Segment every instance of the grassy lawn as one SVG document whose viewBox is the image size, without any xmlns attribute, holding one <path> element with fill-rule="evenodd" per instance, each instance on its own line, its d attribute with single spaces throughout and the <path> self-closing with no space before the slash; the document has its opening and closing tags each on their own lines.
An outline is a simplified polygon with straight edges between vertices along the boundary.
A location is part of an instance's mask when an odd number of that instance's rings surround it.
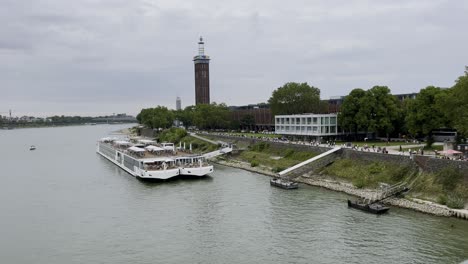
<svg viewBox="0 0 468 264">
<path fill-rule="evenodd" d="M 292 149 L 280 150 L 270 148 L 269 144 L 264 142 L 253 145 L 249 150 L 243 151 L 240 155 L 240 159 L 251 164 L 252 168 L 259 165 L 271 168 L 273 172 L 278 172 L 317 155 L 317 153 L 305 151 L 296 151 Z"/>
<path fill-rule="evenodd" d="M 357 160 L 345 159 L 338 159 L 331 165 L 325 168 L 323 172 L 328 175 L 334 176 L 345 179 L 351 182 L 358 188 L 371 187 L 373 188 L 378 187 L 378 183 L 382 182 L 384 183 L 393 184 L 414 176 L 414 172 L 408 167 L 386 162 L 366 162 Z"/>
</svg>

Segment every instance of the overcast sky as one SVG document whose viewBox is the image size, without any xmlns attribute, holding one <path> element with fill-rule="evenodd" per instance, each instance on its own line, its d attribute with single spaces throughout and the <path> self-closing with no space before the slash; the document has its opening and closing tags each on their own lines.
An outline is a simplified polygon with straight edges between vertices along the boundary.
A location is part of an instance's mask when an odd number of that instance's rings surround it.
<svg viewBox="0 0 468 264">
<path fill-rule="evenodd" d="M 370 1 L 258 0 L 254 1 L 186 0 L 0 0 L 0 116 L 12 109 L 13 115 L 28 114 L 38 115 L 61 114 L 91 115 L 121 113 L 137 114 L 141 108 L 164 105 L 174 109 L 176 96 L 181 96 L 183 107 L 194 104 L 194 76 L 193 57 L 197 52 L 197 42 L 200 35 L 204 36 L 206 54 L 211 56 L 210 70 L 211 100 L 232 105 L 242 105 L 268 101 L 272 91 L 287 82 L 306 82 L 319 88 L 323 99 L 349 93 L 354 87 L 368 89 L 375 85 L 388 85 L 393 93 L 417 92 L 421 88 L 431 85 L 446 87 L 452 86 L 455 79 L 463 74 L 464 66 L 468 64 L 468 1 Z"/>
</svg>

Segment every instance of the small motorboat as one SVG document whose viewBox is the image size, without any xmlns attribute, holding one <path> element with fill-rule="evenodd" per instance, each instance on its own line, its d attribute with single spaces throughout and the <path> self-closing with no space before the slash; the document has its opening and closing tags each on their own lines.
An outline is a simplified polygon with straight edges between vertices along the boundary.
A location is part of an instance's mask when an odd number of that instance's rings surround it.
<svg viewBox="0 0 468 264">
<path fill-rule="evenodd" d="M 278 187 L 285 189 L 297 189 L 298 187 L 298 183 L 297 183 L 290 181 L 278 178 L 274 178 L 270 180 L 270 185 Z"/>
<path fill-rule="evenodd" d="M 33 145 L 31 145 L 29 150 L 31 150 L 31 151 L 36 149 L 37 148 Z"/>
<path fill-rule="evenodd" d="M 348 199 L 348 206 L 353 208 L 357 209 L 376 214 L 382 214 L 387 212 L 390 208 L 383 205 L 379 203 L 367 203 L 362 200 L 360 200 L 352 201 Z"/>
</svg>

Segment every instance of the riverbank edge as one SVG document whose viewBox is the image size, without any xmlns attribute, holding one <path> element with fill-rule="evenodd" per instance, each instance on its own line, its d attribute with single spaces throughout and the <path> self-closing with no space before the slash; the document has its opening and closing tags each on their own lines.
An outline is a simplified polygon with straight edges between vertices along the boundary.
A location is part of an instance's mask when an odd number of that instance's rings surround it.
<svg viewBox="0 0 468 264">
<path fill-rule="evenodd" d="M 342 181 L 328 179 L 323 175 L 315 175 L 305 174 L 291 180 L 299 183 L 303 183 L 308 185 L 325 188 L 334 191 L 341 192 L 361 198 L 369 198 L 377 194 L 378 190 L 368 189 L 359 189 L 353 186 L 352 184 Z M 454 215 L 454 211 L 448 207 L 424 200 L 407 198 L 389 198 L 383 203 L 393 206 L 412 210 L 432 215 L 450 217 Z M 271 177 L 277 176 L 277 174 L 270 171 L 269 168 L 261 166 L 257 167 L 251 167 L 249 163 L 233 159 L 227 160 L 216 159 L 211 161 L 217 164 L 231 167 L 241 169 Z"/>
</svg>

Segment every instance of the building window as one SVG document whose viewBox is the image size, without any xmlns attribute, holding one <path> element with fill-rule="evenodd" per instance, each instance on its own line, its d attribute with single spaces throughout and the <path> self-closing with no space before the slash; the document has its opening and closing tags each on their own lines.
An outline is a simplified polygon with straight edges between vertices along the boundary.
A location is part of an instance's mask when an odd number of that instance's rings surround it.
<svg viewBox="0 0 468 264">
<path fill-rule="evenodd" d="M 331 126 L 330 129 L 330 133 L 336 133 L 336 127 L 335 126 Z"/>
<path fill-rule="evenodd" d="M 291 124 L 295 124 L 295 118 L 291 118 Z"/>
<path fill-rule="evenodd" d="M 285 124 L 289 124 L 289 118 L 286 118 L 285 122 L 287 123 Z"/>
<path fill-rule="evenodd" d="M 318 133 L 318 128 L 319 127 L 315 126 L 313 128 L 313 133 Z"/>
<path fill-rule="evenodd" d="M 336 117 L 330 117 L 330 125 L 336 125 Z"/>
<path fill-rule="evenodd" d="M 296 124 L 300 124 L 300 118 L 296 118 Z"/>
<path fill-rule="evenodd" d="M 310 125 L 312 121 L 312 118 L 308 117 L 307 120 L 307 124 Z"/>
<path fill-rule="evenodd" d="M 312 127 L 310 126 L 308 126 L 307 129 L 308 132 L 311 132 L 312 131 Z"/>
<path fill-rule="evenodd" d="M 319 118 L 315 117 L 313 119 L 313 124 L 316 125 L 318 123 L 318 119 Z"/>
</svg>

